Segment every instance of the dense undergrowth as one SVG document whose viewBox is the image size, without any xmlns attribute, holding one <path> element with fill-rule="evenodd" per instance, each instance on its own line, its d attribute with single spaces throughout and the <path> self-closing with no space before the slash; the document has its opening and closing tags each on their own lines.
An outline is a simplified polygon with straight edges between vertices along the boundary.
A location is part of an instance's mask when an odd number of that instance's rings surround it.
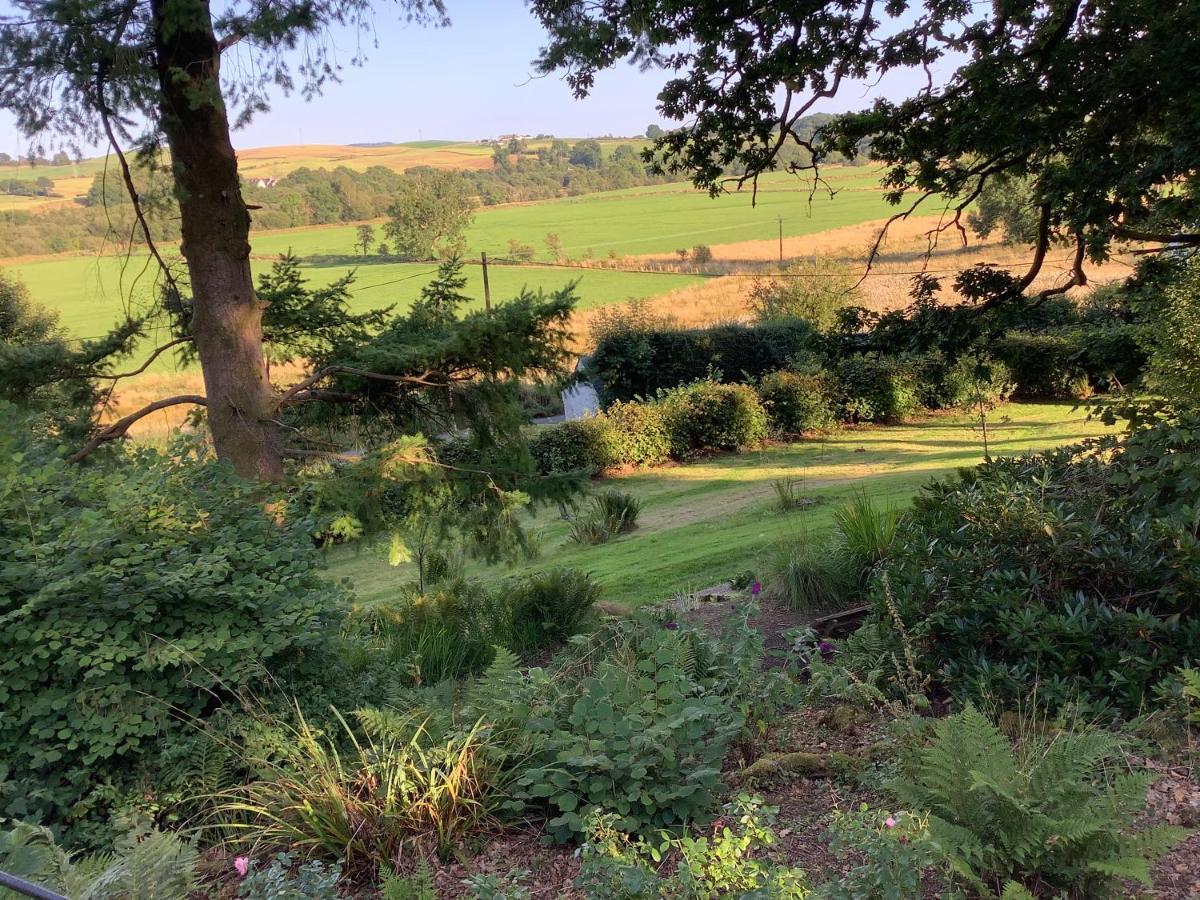
<svg viewBox="0 0 1200 900">
<path fill-rule="evenodd" d="M 248 487 L 183 443 L 169 452 L 114 453 L 86 467 L 69 466 L 8 407 L 2 441 L 0 628 L 9 654 L 0 660 L 0 801 L 11 822 L 0 829 L 0 867 L 80 897 L 174 896 L 195 886 L 221 897 L 433 896 L 428 867 L 473 852 L 488 833 L 533 824 L 549 842 L 579 845 L 577 888 L 585 897 L 915 897 L 1092 898 L 1118 893 L 1187 835 L 1145 823 L 1147 733 L 1162 742 L 1186 732 L 1197 694 L 1198 425 L 1176 346 L 1147 385 L 1177 387 L 1176 403 L 1107 404 L 1105 415 L 1130 414 L 1128 434 L 1020 459 L 998 459 L 924 488 L 909 509 L 883 508 L 862 494 L 835 512 L 832 536 L 781 547 L 746 582 L 767 585 L 759 599 L 819 611 L 865 606 L 860 627 L 840 636 L 799 629 L 786 649 L 768 651 L 748 603 L 716 630 L 689 623 L 678 603 L 613 617 L 591 577 L 568 569 L 485 583 L 465 578 L 448 542 L 415 543 L 420 577 L 383 601 L 362 604 L 322 575 L 318 542 L 334 539 L 319 490 Z M 973 352 L 984 331 L 954 349 L 926 337 L 953 333 L 957 319 L 918 304 L 908 315 L 841 332 L 793 329 L 845 353 L 793 356 L 747 383 L 724 383 L 716 372 L 534 438 L 530 452 L 545 474 L 682 460 L 848 419 L 894 418 L 920 407 L 987 403 L 1008 390 L 1085 393 L 1130 376 L 1127 327 L 1094 371 L 1066 332 L 1110 313 L 1036 311 L 1041 330 L 1005 329 L 993 357 Z M 867 791 L 874 803 L 825 817 L 828 851 L 843 862 L 837 878 L 816 878 L 778 851 L 783 828 L 761 791 L 804 774 Z M 865 717 L 875 723 L 872 741 L 849 751 L 787 744 L 779 723 L 814 710 L 851 730 Z M 577 520 L 579 540 L 637 539 L 637 499 L 609 491 Z M 472 878 L 465 889 L 476 897 L 529 896 L 519 871 Z M 466 506 L 437 507 L 433 482 L 421 511 L 435 536 Z M 1192 296 L 1168 298 L 1186 324 Z M 461 441 L 441 449 L 465 466 Z"/>
</svg>

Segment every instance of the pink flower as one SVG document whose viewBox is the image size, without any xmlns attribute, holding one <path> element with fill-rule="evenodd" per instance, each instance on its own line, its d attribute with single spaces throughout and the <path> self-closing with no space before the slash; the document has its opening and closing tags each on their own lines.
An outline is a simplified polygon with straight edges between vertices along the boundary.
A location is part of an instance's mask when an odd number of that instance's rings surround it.
<svg viewBox="0 0 1200 900">
<path fill-rule="evenodd" d="M 762 586 L 761 582 L 756 580 L 752 585 L 750 591 L 753 596 L 758 596 L 762 590 Z"/>
<path fill-rule="evenodd" d="M 889 816 L 884 823 L 886 827 L 890 829 L 895 827 L 897 823 L 893 817 Z"/>
<path fill-rule="evenodd" d="M 241 877 L 245 877 L 247 875 L 249 867 L 249 861 L 248 857 L 242 856 L 237 856 L 233 862 L 233 867 Z"/>
</svg>

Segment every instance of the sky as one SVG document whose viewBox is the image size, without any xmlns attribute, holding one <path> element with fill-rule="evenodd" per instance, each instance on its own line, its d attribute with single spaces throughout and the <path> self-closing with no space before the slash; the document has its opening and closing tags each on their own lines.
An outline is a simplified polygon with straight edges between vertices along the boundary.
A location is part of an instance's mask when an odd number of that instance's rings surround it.
<svg viewBox="0 0 1200 900">
<path fill-rule="evenodd" d="M 270 110 L 233 135 L 239 149 L 290 144 L 393 142 L 436 139 L 473 140 L 509 133 L 547 133 L 565 137 L 641 134 L 650 123 L 670 125 L 656 113 L 656 96 L 669 75 L 660 71 L 643 72 L 624 63 L 600 74 L 591 97 L 577 101 L 560 76 L 534 77 L 532 61 L 545 41 L 544 32 L 523 0 L 446 0 L 452 26 L 437 30 L 401 23 L 394 5 L 378 3 L 376 25 L 378 48 L 370 48 L 363 67 L 344 66 L 341 83 L 329 85 L 322 96 L 313 101 L 276 95 Z M 847 85 L 839 98 L 813 110 L 835 112 L 867 105 L 874 96 L 906 95 L 915 86 L 916 76 L 904 73 L 875 86 Z M 0 111 L 0 150 L 15 155 L 23 144 L 8 114 Z M 339 57 L 347 63 L 354 54 L 357 35 L 343 31 L 333 36 Z"/>
</svg>

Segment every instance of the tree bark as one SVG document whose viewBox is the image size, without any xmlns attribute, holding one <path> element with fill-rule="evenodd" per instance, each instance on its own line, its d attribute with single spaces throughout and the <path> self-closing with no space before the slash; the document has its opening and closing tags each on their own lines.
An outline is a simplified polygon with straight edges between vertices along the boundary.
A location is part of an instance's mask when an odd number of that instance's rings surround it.
<svg viewBox="0 0 1200 900">
<path fill-rule="evenodd" d="M 151 0 L 163 129 L 169 144 L 181 217 L 182 251 L 189 269 L 194 308 L 190 327 L 202 368 L 206 391 L 208 421 L 218 458 L 229 460 L 241 476 L 262 481 L 282 478 L 282 446 L 262 346 L 262 306 L 255 295 L 250 265 L 249 214 L 241 193 L 236 157 L 220 86 L 220 48 L 213 29 L 209 0 Z"/>
</svg>

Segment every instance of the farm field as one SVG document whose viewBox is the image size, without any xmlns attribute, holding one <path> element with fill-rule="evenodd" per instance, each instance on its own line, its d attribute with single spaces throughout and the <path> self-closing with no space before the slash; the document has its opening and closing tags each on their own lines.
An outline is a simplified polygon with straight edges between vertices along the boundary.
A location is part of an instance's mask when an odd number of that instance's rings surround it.
<svg viewBox="0 0 1200 900">
<path fill-rule="evenodd" d="M 742 571 L 752 570 L 775 541 L 812 536 L 819 539 L 830 528 L 832 511 L 860 490 L 880 504 L 904 505 L 927 480 L 983 461 L 977 418 L 958 414 L 933 417 L 899 426 L 851 428 L 818 440 L 770 446 L 760 451 L 725 455 L 690 464 L 645 471 L 597 481 L 596 489 L 615 488 L 634 494 L 643 504 L 638 530 L 601 545 L 582 547 L 567 542 L 568 526 L 553 508 L 540 511 L 528 524 L 543 549 L 539 558 L 512 568 L 468 564 L 467 574 L 489 578 L 568 566 L 588 571 L 603 585 L 605 599 L 631 608 L 718 583 Z M 993 412 L 988 422 L 992 455 L 1012 455 L 1069 444 L 1104 432 L 1106 427 L 1069 403 L 1050 404 L 1006 404 Z M 382 551 L 330 550 L 332 576 L 350 578 L 359 600 L 368 601 L 398 594 L 400 585 L 413 577 L 408 566 L 390 567 Z M 787 477 L 803 480 L 800 492 L 818 501 L 808 509 L 784 514 L 773 508 L 774 480 Z"/>
<path fill-rule="evenodd" d="M 286 145 L 238 150 L 239 169 L 244 178 L 279 178 L 301 167 L 333 169 L 342 166 L 362 172 L 373 166 L 383 166 L 399 171 L 418 166 L 428 166 L 445 169 L 487 169 L 492 167 L 492 149 L 490 145 L 469 141 L 450 141 L 431 140 L 367 146 L 357 145 Z M 24 209 L 33 210 L 71 201 L 86 194 L 95 174 L 105 169 L 106 157 L 99 156 L 66 166 L 45 165 L 32 167 L 25 163 L 19 166 L 0 166 L 0 179 L 34 180 L 44 176 L 55 182 L 55 197 L 17 197 L 0 194 L 0 209 Z M 599 139 L 606 154 L 619 144 L 642 145 L 642 141 L 635 139 Z M 528 141 L 529 147 L 535 150 L 549 144 L 548 140 Z M 109 158 L 107 164 L 115 173 L 115 160 Z M 579 139 L 563 138 L 570 143 Z"/>
<path fill-rule="evenodd" d="M 837 196 L 819 195 L 809 204 L 808 190 L 788 175 L 765 178 L 753 207 L 749 191 L 713 199 L 682 184 L 659 185 L 480 210 L 467 236 L 468 253 L 473 260 L 481 250 L 502 259 L 512 238 L 531 245 L 546 259 L 545 234 L 558 233 L 568 256 L 661 253 L 701 243 L 714 245 L 777 236 L 780 215 L 791 253 L 796 237 L 880 219 L 891 210 L 881 198 L 869 170 L 845 168 L 830 172 L 830 179 L 840 190 Z M 8 267 L 23 278 L 36 301 L 58 310 L 64 325 L 78 337 L 95 337 L 120 317 L 126 304 L 143 305 L 153 298 L 153 272 L 146 257 L 94 256 L 61 256 L 14 264 Z M 360 309 L 407 303 L 416 297 L 435 269 L 432 263 L 394 263 L 374 257 L 353 258 L 354 226 L 326 226 L 252 235 L 255 270 L 264 271 L 279 254 L 290 251 L 305 261 L 304 271 L 314 284 L 326 284 L 356 269 L 355 304 Z M 578 278 L 581 310 L 656 295 L 693 285 L 699 278 L 684 274 L 648 274 L 597 269 L 511 268 L 496 266 L 491 277 L 493 298 L 500 301 L 523 287 L 553 289 Z M 468 291 L 482 303 L 481 276 L 477 267 L 470 268 Z"/>
</svg>

